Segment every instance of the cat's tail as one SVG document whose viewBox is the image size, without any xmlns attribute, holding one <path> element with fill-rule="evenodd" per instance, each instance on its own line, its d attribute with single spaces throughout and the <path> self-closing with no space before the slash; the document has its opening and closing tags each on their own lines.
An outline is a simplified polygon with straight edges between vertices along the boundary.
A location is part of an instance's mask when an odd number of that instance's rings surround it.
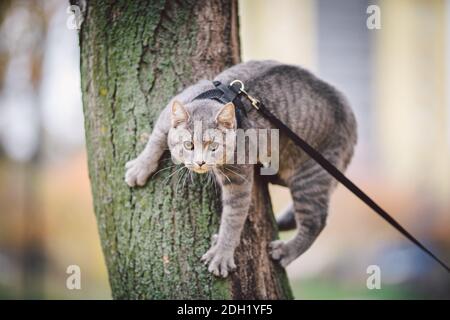
<svg viewBox="0 0 450 320">
<path fill-rule="evenodd" d="M 296 228 L 296 225 L 294 213 L 293 204 L 290 204 L 286 210 L 277 218 L 277 223 L 279 231 L 286 231 L 291 230 Z"/>
</svg>

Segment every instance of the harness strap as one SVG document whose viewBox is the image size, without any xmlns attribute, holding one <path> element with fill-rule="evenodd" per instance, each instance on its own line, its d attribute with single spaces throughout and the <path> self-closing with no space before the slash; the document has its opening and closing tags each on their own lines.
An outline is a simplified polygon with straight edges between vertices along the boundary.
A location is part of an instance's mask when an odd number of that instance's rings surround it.
<svg viewBox="0 0 450 320">
<path fill-rule="evenodd" d="M 282 122 L 259 101 L 257 103 L 257 111 L 267 119 L 275 126 L 281 130 L 291 138 L 295 143 L 299 147 L 312 158 L 324 169 L 332 176 L 367 205 L 393 227 L 426 253 L 450 273 L 450 268 L 441 260 L 436 256 L 411 234 L 399 223 L 364 192 L 349 179 L 337 168 L 324 157 L 314 148 L 304 140 L 301 138 Z"/>
<path fill-rule="evenodd" d="M 242 128 L 242 121 L 243 117 L 247 116 L 247 111 L 250 111 L 251 107 L 247 108 L 245 106 L 242 102 L 240 98 L 241 94 L 240 87 L 238 83 L 231 85 L 225 85 L 218 81 L 213 82 L 215 88 L 206 91 L 200 94 L 193 99 L 194 100 L 208 99 L 215 100 L 224 104 L 231 102 L 235 105 L 235 111 L 237 126 L 238 128 Z"/>
</svg>

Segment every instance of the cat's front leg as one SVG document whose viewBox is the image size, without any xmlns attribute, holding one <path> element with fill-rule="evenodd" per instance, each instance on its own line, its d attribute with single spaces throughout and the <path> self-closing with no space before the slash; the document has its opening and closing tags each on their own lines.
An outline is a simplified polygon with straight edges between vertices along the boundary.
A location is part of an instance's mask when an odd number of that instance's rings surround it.
<svg viewBox="0 0 450 320">
<path fill-rule="evenodd" d="M 149 176 L 155 172 L 158 166 L 159 159 L 167 148 L 167 135 L 164 131 L 157 127 L 156 126 L 147 143 L 145 148 L 137 158 L 126 163 L 126 169 L 125 180 L 128 185 L 132 187 L 137 186 L 144 186 Z"/>
<path fill-rule="evenodd" d="M 247 217 L 251 199 L 251 195 L 253 180 L 253 166 L 249 165 L 243 165 L 239 166 L 225 166 L 215 169 L 215 175 L 222 187 L 222 213 L 220 226 L 218 235 L 213 240 L 211 248 L 203 255 L 202 260 L 209 265 L 208 270 L 217 276 L 226 277 L 231 270 L 235 269 L 234 254 L 236 248 L 239 244 L 243 227 Z"/>
</svg>

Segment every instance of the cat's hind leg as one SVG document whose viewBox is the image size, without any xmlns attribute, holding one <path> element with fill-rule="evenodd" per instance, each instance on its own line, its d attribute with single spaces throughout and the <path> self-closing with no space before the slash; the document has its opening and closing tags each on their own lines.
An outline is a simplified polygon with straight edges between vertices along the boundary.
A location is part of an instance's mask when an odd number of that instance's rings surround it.
<svg viewBox="0 0 450 320">
<path fill-rule="evenodd" d="M 297 225 L 297 234 L 291 239 L 287 241 L 277 240 L 272 242 L 270 246 L 271 254 L 272 258 L 280 261 L 281 265 L 286 266 L 306 251 L 310 247 L 324 227 L 326 223 L 330 195 L 332 190 L 336 183 L 332 176 L 321 167 L 312 159 L 310 159 L 294 172 L 289 182 L 289 186 L 293 199 L 293 207 L 296 225 Z M 345 167 L 343 159 L 342 148 L 338 147 L 326 150 L 322 155 L 326 158 L 341 170 Z"/>
</svg>

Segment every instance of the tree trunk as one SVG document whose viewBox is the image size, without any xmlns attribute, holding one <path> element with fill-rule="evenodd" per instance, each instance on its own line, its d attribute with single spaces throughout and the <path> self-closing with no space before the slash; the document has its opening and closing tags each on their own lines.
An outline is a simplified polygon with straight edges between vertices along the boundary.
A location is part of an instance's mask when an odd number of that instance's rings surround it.
<svg viewBox="0 0 450 320">
<path fill-rule="evenodd" d="M 183 186 L 181 178 L 170 169 L 162 171 L 150 179 L 145 188 L 129 188 L 124 181 L 124 165 L 143 149 L 157 117 L 170 98 L 185 87 L 203 78 L 210 78 L 239 61 L 237 2 L 225 0 L 201 1 L 92 1 L 88 2 L 80 32 L 81 62 L 81 76 L 89 168 L 95 211 L 113 297 L 119 299 L 286 299 L 292 296 L 284 270 L 271 261 L 268 254 L 268 244 L 276 235 L 267 184 L 256 176 L 253 194 L 253 202 L 236 257 L 237 270 L 227 279 L 219 279 L 210 274 L 199 259 L 209 248 L 212 234 L 218 231 L 220 212 L 220 193 L 201 176 L 195 176 Z M 161 160 L 160 169 L 170 164 L 168 160 Z"/>
</svg>

